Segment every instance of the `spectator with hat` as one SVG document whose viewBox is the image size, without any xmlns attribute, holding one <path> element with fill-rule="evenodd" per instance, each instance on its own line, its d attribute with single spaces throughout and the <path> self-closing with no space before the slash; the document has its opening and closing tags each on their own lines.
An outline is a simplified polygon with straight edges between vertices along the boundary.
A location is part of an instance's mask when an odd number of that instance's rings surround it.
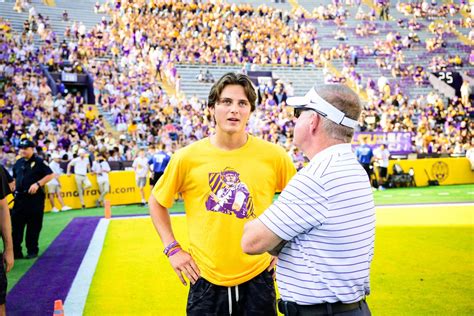
<svg viewBox="0 0 474 316">
<path fill-rule="evenodd" d="M 39 250 L 38 243 L 40 233 L 42 226 L 44 213 L 45 193 L 42 187 L 51 180 L 54 176 L 50 168 L 34 151 L 35 144 L 31 140 L 24 138 L 19 144 L 21 158 L 16 161 L 13 167 L 13 175 L 16 184 L 14 206 L 11 213 L 12 225 L 12 232 L 15 258 L 20 259 L 24 258 L 22 251 L 22 243 L 26 227 L 26 237 L 25 239 L 27 251 L 27 259 L 37 258 Z"/>
<path fill-rule="evenodd" d="M 89 189 L 91 186 L 90 179 L 89 181 L 86 174 L 90 172 L 91 168 L 87 152 L 82 148 L 78 152 L 79 156 L 71 160 L 67 166 L 67 175 L 70 176 L 71 174 L 71 169 L 74 165 L 74 170 L 75 180 L 77 187 L 82 208 L 85 209 L 84 194 L 85 190 Z"/>
<path fill-rule="evenodd" d="M 49 166 L 54 174 L 53 179 L 46 184 L 49 199 L 52 207 L 51 211 L 57 213 L 55 212 L 59 212 L 59 209 L 55 207 L 54 200 L 56 196 L 61 206 L 61 211 L 66 211 L 71 209 L 71 207 L 67 206 L 64 202 L 61 195 L 61 186 L 59 180 L 60 175 L 65 173 L 64 172 L 59 163 L 60 161 L 60 155 L 56 152 L 52 154 L 52 158 Z"/>
<path fill-rule="evenodd" d="M 138 155 L 134 160 L 132 166 L 135 172 L 137 185 L 140 191 L 141 201 L 143 205 L 147 205 L 146 204 L 144 189 L 146 182 L 149 167 L 147 158 L 145 157 L 145 153 L 144 149 L 140 149 L 138 153 Z"/>
<path fill-rule="evenodd" d="M 97 182 L 99 187 L 99 191 L 100 195 L 96 203 L 98 208 L 99 206 L 104 205 L 105 199 L 105 195 L 110 192 L 109 172 L 111 171 L 110 165 L 105 159 L 102 153 L 98 153 L 96 158 L 92 165 L 92 170 L 97 176 Z"/>
<path fill-rule="evenodd" d="M 375 162 L 378 166 L 378 178 L 379 190 L 384 190 L 387 178 L 389 161 L 390 156 L 390 152 L 387 148 L 385 144 L 381 144 L 378 148 L 374 149 L 373 152 Z"/>
</svg>

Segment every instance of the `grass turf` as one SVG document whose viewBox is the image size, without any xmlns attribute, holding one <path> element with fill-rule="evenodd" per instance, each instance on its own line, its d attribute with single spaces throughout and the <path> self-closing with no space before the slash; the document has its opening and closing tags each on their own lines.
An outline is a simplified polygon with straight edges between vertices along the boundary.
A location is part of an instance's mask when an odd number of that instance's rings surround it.
<svg viewBox="0 0 474 316">
<path fill-rule="evenodd" d="M 188 287 L 182 285 L 165 256 L 162 253 L 163 246 L 152 225 L 149 218 L 132 218 L 125 220 L 119 220 L 110 222 L 101 256 L 93 279 L 83 315 L 185 315 L 186 300 Z M 175 235 L 185 249 L 188 244 L 184 216 L 172 218 Z"/>
<path fill-rule="evenodd" d="M 446 260 L 448 264 L 456 262 L 462 263 L 460 270 L 454 272 L 447 277 L 445 283 L 438 289 L 443 289 L 448 293 L 452 291 L 458 293 L 457 298 L 453 302 L 460 300 L 464 297 L 473 297 L 473 287 L 466 287 L 465 284 L 472 284 L 472 278 L 473 246 L 473 226 L 467 227 L 440 227 L 435 230 L 446 236 L 445 229 L 450 230 L 452 234 L 447 234 L 447 238 L 440 240 L 433 238 L 439 242 L 438 248 L 433 248 L 429 245 L 425 245 L 412 255 L 408 251 L 413 249 L 411 242 L 401 242 L 409 237 L 408 233 L 416 231 L 423 235 L 424 227 L 411 228 L 403 227 L 392 228 L 378 227 L 376 241 L 377 246 L 372 275 L 373 293 L 378 292 L 396 298 L 412 297 L 412 293 L 419 293 L 414 299 L 424 302 L 426 292 L 418 290 L 419 284 L 410 284 L 410 288 L 404 286 L 405 279 L 397 280 L 398 271 L 402 275 L 410 269 L 398 263 L 405 260 L 417 258 L 419 253 L 426 253 L 431 258 L 430 253 L 435 254 L 434 260 Z M 376 205 L 426 203 L 459 202 L 474 202 L 474 185 L 449 186 L 393 189 L 374 192 Z M 86 210 L 78 210 L 55 214 L 45 214 L 44 224 L 40 239 L 40 256 L 72 218 L 80 216 L 103 216 L 103 209 L 88 209 Z M 16 260 L 14 269 L 8 275 L 9 284 L 8 289 L 9 291 L 32 265 L 35 260 Z M 464 244 L 469 238 L 468 248 L 463 252 L 463 256 L 470 261 L 470 265 L 466 265 L 467 260 L 459 260 L 455 258 L 445 258 L 438 250 L 443 247 L 451 247 L 450 245 Z M 379 248 L 385 249 L 384 242 L 387 229 L 395 229 L 399 235 L 395 234 L 389 245 L 400 243 L 396 248 L 400 249 L 399 256 L 392 257 L 379 254 Z M 116 206 L 112 208 L 113 216 L 139 214 L 146 214 L 148 210 L 140 206 Z M 397 263 L 398 269 L 391 273 L 388 278 L 380 278 L 387 273 L 385 269 L 380 269 L 378 264 L 384 262 L 386 257 Z M 383 310 L 377 307 L 378 302 L 374 293 L 370 301 L 376 310 L 386 315 Z M 170 212 L 183 212 L 183 203 L 176 203 Z M 472 304 L 468 305 L 461 304 L 465 310 L 459 314 L 473 313 Z M 458 241 L 458 231 L 465 230 L 468 237 Z M 404 291 L 387 292 L 383 289 L 392 289 L 400 286 Z M 442 302 L 450 302 L 444 293 L 437 298 Z M 445 275 L 442 269 L 437 271 L 433 269 L 432 274 Z M 454 279 L 456 286 L 449 288 L 445 287 Z M 467 213 L 472 226 L 472 209 Z M 471 271 L 470 275 L 464 273 L 462 269 Z M 457 292 L 458 287 L 464 289 L 461 294 Z M 383 283 L 385 285 L 382 289 L 377 288 Z M 404 314 L 401 309 L 398 314 Z M 162 249 L 157 249 L 159 254 Z M 402 303 L 402 308 L 407 308 Z M 392 302 L 389 298 L 386 302 Z M 424 264 L 427 268 L 431 266 Z"/>
<path fill-rule="evenodd" d="M 473 242 L 472 207 L 466 206 L 437 207 L 426 206 L 417 208 L 403 207 L 377 209 L 376 251 L 372 268 L 372 294 L 369 298 L 369 304 L 374 315 L 471 315 L 474 311 L 474 303 L 471 299 L 474 289 L 473 277 L 474 273 Z M 86 315 L 101 314 L 110 315 L 121 314 L 184 315 L 187 289 L 181 285 L 165 257 L 161 254 L 162 246 L 148 218 L 144 219 L 130 219 L 111 222 L 104 247 L 89 294 L 85 311 Z M 173 226 L 179 240 L 187 244 L 184 217 L 173 217 Z M 429 226 L 402 226 L 411 224 L 416 225 L 431 213 Z M 454 226 L 440 226 L 450 217 L 454 219 L 450 222 Z M 400 219 L 393 222 L 395 212 Z M 415 211 L 421 214 L 413 216 Z M 458 225 L 462 223 L 470 225 Z"/>
<path fill-rule="evenodd" d="M 431 187 L 409 188 L 397 188 L 374 192 L 374 197 L 376 205 L 401 204 L 435 203 L 469 202 L 474 202 L 474 187 L 473 183 L 468 185 L 456 185 Z"/>
<path fill-rule="evenodd" d="M 473 226 L 441 227 L 377 227 L 375 255 L 371 271 L 371 294 L 367 300 L 374 315 L 474 315 L 474 285 Z"/>
</svg>

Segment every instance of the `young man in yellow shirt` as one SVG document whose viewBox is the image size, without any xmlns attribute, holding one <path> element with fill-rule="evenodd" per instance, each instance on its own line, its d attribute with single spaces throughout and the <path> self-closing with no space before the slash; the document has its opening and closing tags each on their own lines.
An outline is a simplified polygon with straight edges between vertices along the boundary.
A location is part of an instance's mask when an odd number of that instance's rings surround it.
<svg viewBox="0 0 474 316">
<path fill-rule="evenodd" d="M 181 282 L 186 286 L 185 276 L 191 283 L 186 310 L 188 315 L 276 315 L 275 289 L 272 275 L 274 260 L 269 254 L 250 256 L 243 253 L 240 244 L 244 224 L 262 213 L 272 202 L 275 193 L 281 191 L 296 172 L 290 157 L 283 148 L 247 134 L 246 127 L 251 113 L 255 108 L 256 92 L 249 78 L 241 74 L 228 73 L 218 80 L 211 89 L 208 102 L 209 110 L 215 121 L 215 134 L 194 143 L 175 153 L 163 175 L 153 189 L 149 202 L 152 221 L 165 247 L 164 251 Z M 184 199 L 190 244 L 189 249 L 182 249 L 174 236 L 168 212 L 177 193 L 181 193 Z"/>
</svg>

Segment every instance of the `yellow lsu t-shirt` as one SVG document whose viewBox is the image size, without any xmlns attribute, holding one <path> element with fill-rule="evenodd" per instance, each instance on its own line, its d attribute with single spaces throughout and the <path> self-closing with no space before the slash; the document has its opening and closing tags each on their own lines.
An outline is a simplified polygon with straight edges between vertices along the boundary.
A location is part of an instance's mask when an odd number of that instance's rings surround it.
<svg viewBox="0 0 474 316">
<path fill-rule="evenodd" d="M 212 146 L 208 137 L 180 150 L 172 156 L 171 160 L 163 175 L 153 189 L 153 195 L 162 206 L 169 208 L 173 205 L 176 193 L 181 192 L 184 200 L 190 244 L 189 250 L 201 272 L 201 276 L 213 284 L 224 286 L 234 286 L 244 283 L 264 271 L 269 265 L 271 258 L 268 254 L 253 256 L 243 253 L 240 245 L 244 224 L 260 215 L 271 205 L 275 192 L 281 192 L 296 172 L 295 168 L 289 156 L 282 147 L 249 135 L 247 143 L 241 148 L 230 151 L 225 151 Z"/>
</svg>

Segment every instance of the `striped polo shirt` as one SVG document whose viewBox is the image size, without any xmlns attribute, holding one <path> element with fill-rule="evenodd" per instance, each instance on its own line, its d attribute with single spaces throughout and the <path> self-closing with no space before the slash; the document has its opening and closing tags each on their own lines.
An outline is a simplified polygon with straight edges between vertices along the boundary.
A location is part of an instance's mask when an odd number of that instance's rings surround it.
<svg viewBox="0 0 474 316">
<path fill-rule="evenodd" d="M 304 305 L 338 302 L 349 303 L 358 301 L 370 293 L 369 272 L 374 250 L 375 226 L 375 211 L 372 190 L 367 174 L 357 160 L 349 144 L 338 144 L 330 147 L 317 154 L 308 164 L 295 175 L 278 198 L 259 218 L 268 228 L 281 238 L 288 241 L 279 254 L 277 266 L 277 284 L 282 299 Z"/>
</svg>

